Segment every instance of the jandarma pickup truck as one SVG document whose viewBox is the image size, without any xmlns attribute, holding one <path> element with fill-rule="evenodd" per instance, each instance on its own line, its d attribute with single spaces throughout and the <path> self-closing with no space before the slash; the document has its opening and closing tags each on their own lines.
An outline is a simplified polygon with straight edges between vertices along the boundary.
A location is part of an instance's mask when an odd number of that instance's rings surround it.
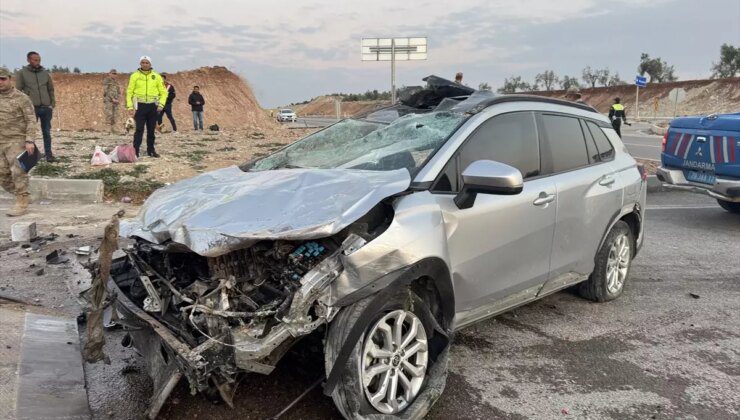
<svg viewBox="0 0 740 420">
<path fill-rule="evenodd" d="M 662 142 L 661 166 L 657 172 L 657 177 L 669 187 L 684 189 L 705 193 L 717 199 L 721 207 L 732 213 L 740 214 L 740 113 L 685 117 L 675 119 L 671 122 Z"/>
</svg>

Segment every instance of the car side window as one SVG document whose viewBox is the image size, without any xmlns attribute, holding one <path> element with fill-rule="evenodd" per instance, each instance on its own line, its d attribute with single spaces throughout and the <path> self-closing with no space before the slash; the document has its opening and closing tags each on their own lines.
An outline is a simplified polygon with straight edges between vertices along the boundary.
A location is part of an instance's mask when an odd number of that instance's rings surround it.
<svg viewBox="0 0 740 420">
<path fill-rule="evenodd" d="M 547 142 L 547 151 L 543 151 L 543 155 L 549 159 L 553 173 L 562 172 L 589 165 L 589 158 L 584 135 L 578 118 L 560 115 L 548 114 L 542 114 L 542 124 Z"/>
<path fill-rule="evenodd" d="M 598 150 L 596 146 L 592 136 L 587 126 L 585 121 L 581 120 L 581 127 L 585 137 L 586 145 L 590 163 L 597 163 L 601 161 Z"/>
<path fill-rule="evenodd" d="M 586 123 L 593 137 L 597 147 L 601 161 L 606 161 L 611 160 L 614 156 L 614 149 L 606 135 L 601 128 L 594 123 L 589 121 L 586 122 Z"/>
<path fill-rule="evenodd" d="M 520 170 L 524 178 L 538 176 L 540 172 L 540 159 L 539 144 L 535 116 L 533 112 L 514 112 L 495 116 L 482 123 L 476 130 L 463 144 L 452 159 L 448 163 L 431 191 L 441 192 L 458 192 L 461 185 L 461 173 L 473 162 L 479 160 L 492 160 L 507 164 Z"/>
<path fill-rule="evenodd" d="M 520 170 L 524 178 L 540 175 L 540 160 L 538 139 L 535 118 L 533 112 L 515 112 L 495 116 L 481 124 L 476 130 L 466 141 L 456 155 L 457 159 L 453 158 L 445 169 L 444 174 L 438 183 L 439 187 L 443 186 L 445 176 L 450 177 L 453 171 L 447 170 L 456 166 L 456 182 L 450 181 L 452 187 L 451 192 L 459 189 L 461 173 L 473 162 L 479 160 L 492 160 L 507 164 Z"/>
</svg>

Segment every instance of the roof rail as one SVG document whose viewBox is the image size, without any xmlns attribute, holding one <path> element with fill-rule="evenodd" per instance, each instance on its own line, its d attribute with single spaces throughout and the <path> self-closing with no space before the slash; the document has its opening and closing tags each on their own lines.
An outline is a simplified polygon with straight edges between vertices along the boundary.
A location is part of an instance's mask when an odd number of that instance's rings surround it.
<svg viewBox="0 0 740 420">
<path fill-rule="evenodd" d="M 520 102 L 524 101 L 529 102 L 537 102 L 554 104 L 572 107 L 591 112 L 598 112 L 596 109 L 586 104 L 582 104 L 565 100 L 536 95 L 518 94 L 508 94 L 499 96 L 483 101 L 471 110 L 470 113 L 475 114 L 480 112 L 490 106 L 497 104 L 511 102 Z"/>
</svg>

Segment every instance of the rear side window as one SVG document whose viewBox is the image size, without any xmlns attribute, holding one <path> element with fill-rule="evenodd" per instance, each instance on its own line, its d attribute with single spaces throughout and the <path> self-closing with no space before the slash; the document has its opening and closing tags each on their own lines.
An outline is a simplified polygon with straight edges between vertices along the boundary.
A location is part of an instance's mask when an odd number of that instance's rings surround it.
<svg viewBox="0 0 740 420">
<path fill-rule="evenodd" d="M 595 124 L 593 122 L 587 121 L 586 124 L 593 137 L 597 147 L 599 155 L 601 161 L 606 161 L 611 160 L 614 156 L 614 149 L 603 130 Z"/>
<path fill-rule="evenodd" d="M 542 117 L 543 128 L 547 139 L 551 165 L 553 173 L 561 172 L 589 165 L 589 159 L 584 136 L 578 118 L 557 115 L 543 114 Z"/>
<path fill-rule="evenodd" d="M 460 155 L 460 170 L 463 171 L 471 163 L 478 160 L 492 160 L 507 164 L 520 170 L 524 178 L 539 175 L 540 161 L 538 140 L 534 114 L 529 112 L 516 112 L 496 116 L 483 123 L 471 136 L 463 146 Z"/>
</svg>

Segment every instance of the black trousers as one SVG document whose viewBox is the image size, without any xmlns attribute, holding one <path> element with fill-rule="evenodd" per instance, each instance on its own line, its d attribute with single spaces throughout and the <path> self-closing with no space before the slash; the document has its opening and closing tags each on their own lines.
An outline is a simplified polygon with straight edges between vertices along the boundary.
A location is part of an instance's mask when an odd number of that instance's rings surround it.
<svg viewBox="0 0 740 420">
<path fill-rule="evenodd" d="M 621 123 L 622 123 L 621 119 L 617 118 L 616 118 L 611 122 L 612 126 L 616 132 L 619 136 L 621 139 Z"/>
<path fill-rule="evenodd" d="M 146 125 L 147 135 L 147 154 L 155 152 L 155 132 L 158 115 L 157 104 L 155 103 L 148 104 L 144 103 L 139 103 L 134 118 L 136 125 L 134 136 L 134 147 L 138 156 L 143 137 L 144 128 Z"/>
<path fill-rule="evenodd" d="M 171 124 L 173 131 L 177 131 L 177 126 L 173 115 L 171 106 L 166 106 L 160 113 L 159 111 L 158 120 L 158 124 L 161 125 L 163 121 L 163 116 L 166 114 Z"/>
</svg>

